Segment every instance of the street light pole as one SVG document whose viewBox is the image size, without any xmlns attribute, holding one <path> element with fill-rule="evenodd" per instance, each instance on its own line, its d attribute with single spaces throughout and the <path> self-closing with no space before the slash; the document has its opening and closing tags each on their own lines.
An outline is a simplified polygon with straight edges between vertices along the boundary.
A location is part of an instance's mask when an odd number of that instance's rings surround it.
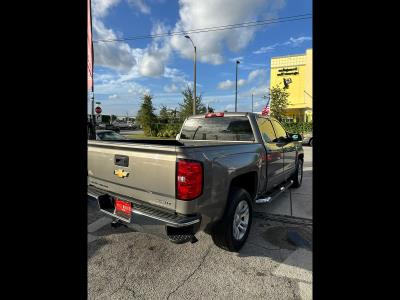
<svg viewBox="0 0 400 300">
<path fill-rule="evenodd" d="M 236 62 L 236 86 L 235 101 L 235 112 L 237 112 L 237 92 L 238 76 L 238 65 L 240 62 L 238 59 Z"/>
<path fill-rule="evenodd" d="M 95 106 L 94 103 L 95 102 L 94 97 L 94 92 L 92 87 L 92 119 L 94 126 L 96 123 L 94 107 Z"/>
<path fill-rule="evenodd" d="M 197 51 L 196 47 L 190 37 L 191 36 L 185 35 L 185 38 L 189 39 L 191 42 L 194 48 L 194 91 L 193 108 L 193 115 L 197 114 L 196 113 L 196 61 Z"/>
</svg>

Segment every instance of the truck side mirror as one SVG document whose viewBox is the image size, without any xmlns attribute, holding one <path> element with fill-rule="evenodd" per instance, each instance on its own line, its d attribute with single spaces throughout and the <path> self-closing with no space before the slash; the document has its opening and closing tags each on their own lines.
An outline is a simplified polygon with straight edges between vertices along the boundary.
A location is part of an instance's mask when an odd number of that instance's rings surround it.
<svg viewBox="0 0 400 300">
<path fill-rule="evenodd" d="M 300 141 L 302 140 L 302 136 L 299 134 L 289 134 L 289 138 L 293 141 Z"/>
<path fill-rule="evenodd" d="M 293 136 L 292 134 L 292 139 L 295 141 L 301 141 L 302 139 L 301 135 L 299 134 L 294 134 Z"/>
</svg>

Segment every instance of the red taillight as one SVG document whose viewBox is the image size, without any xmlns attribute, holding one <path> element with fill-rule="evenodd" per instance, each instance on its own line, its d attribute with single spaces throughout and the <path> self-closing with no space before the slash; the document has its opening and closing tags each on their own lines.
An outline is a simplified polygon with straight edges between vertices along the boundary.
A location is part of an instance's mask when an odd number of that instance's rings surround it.
<svg viewBox="0 0 400 300">
<path fill-rule="evenodd" d="M 224 117 L 224 113 L 222 112 L 218 112 L 220 113 L 207 113 L 205 116 L 205 118 L 218 117 Z"/>
<path fill-rule="evenodd" d="M 177 199 L 184 200 L 191 200 L 201 195 L 203 186 L 203 168 L 201 163 L 199 162 L 184 160 L 179 160 L 177 163 L 177 174 L 176 183 Z"/>
</svg>

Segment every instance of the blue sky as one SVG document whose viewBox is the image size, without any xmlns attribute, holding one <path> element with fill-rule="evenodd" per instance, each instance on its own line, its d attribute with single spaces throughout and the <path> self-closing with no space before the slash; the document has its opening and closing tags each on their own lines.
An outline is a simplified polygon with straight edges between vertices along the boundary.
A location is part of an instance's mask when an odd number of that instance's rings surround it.
<svg viewBox="0 0 400 300">
<path fill-rule="evenodd" d="M 199 33 L 190 35 L 197 48 L 197 94 L 203 94 L 203 102 L 213 107 L 218 111 L 233 111 L 235 98 L 235 60 L 240 59 L 238 75 L 238 111 L 251 111 L 251 94 L 254 93 L 255 110 L 260 111 L 265 102 L 261 97 L 266 94 L 269 83 L 271 57 L 293 54 L 304 53 L 306 49 L 312 47 L 312 19 L 237 29 Z M 162 104 L 172 109 L 179 108 L 178 102 L 182 102 L 181 91 L 188 85 L 193 85 L 193 47 L 190 41 L 179 35 L 151 39 L 142 39 L 119 42 L 94 42 L 95 65 L 94 70 L 94 89 L 96 101 L 100 101 L 104 114 L 126 115 L 135 116 L 140 106 L 142 93 L 150 93 L 153 97 L 153 104 L 158 110 Z M 312 13 L 312 0 L 180 0 L 92 0 L 93 30 L 94 40 L 103 40 L 162 33 L 170 31 L 184 31 L 203 28 Z"/>
</svg>

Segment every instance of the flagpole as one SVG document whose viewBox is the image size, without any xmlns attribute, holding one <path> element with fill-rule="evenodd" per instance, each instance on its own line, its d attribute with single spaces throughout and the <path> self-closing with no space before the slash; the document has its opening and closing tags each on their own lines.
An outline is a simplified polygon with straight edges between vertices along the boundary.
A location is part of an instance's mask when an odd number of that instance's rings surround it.
<svg viewBox="0 0 400 300">
<path fill-rule="evenodd" d="M 92 15 L 91 8 L 92 10 L 91 4 L 91 0 L 89 0 L 90 17 L 90 21 L 91 27 L 90 25 L 91 35 L 91 55 L 92 63 L 91 61 L 92 69 L 92 88 L 91 86 L 92 92 L 92 116 L 93 124 L 95 127 L 96 121 L 94 115 L 94 100 L 95 102 L 94 95 L 94 53 L 93 42 L 92 19 Z"/>
<path fill-rule="evenodd" d="M 88 33 L 88 40 L 90 37 L 90 44 L 88 42 L 88 46 L 90 45 L 91 49 L 90 48 L 91 53 L 90 62 L 90 69 L 89 66 L 88 66 L 88 70 L 89 74 L 91 77 L 91 101 L 92 99 L 91 108 L 91 113 L 89 134 L 89 139 L 96 139 L 96 132 L 95 134 L 96 126 L 96 122 L 94 112 L 94 101 L 95 103 L 94 94 L 94 82 L 93 78 L 94 72 L 94 55 L 93 40 L 92 19 L 92 13 L 91 0 L 88 0 L 88 26 L 90 26 L 90 33 L 88 29 L 87 35 Z M 88 65 L 89 65 L 89 59 L 88 61 Z"/>
</svg>

